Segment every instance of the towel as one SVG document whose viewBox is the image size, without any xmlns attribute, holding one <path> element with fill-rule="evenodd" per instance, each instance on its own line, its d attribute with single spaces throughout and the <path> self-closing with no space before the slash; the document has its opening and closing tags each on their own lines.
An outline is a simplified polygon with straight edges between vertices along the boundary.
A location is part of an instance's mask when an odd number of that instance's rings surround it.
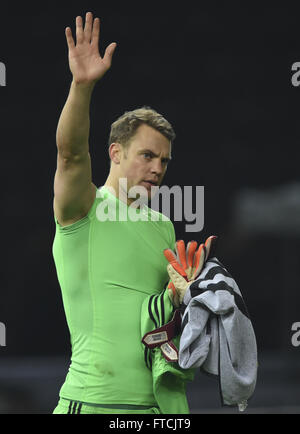
<svg viewBox="0 0 300 434">
<path fill-rule="evenodd" d="M 244 411 L 250 398 L 254 392 L 256 384 L 258 363 L 257 362 L 257 348 L 255 335 L 249 315 L 241 293 L 235 281 L 218 259 L 214 257 L 207 261 L 199 277 L 189 287 L 183 299 L 182 312 L 182 331 L 179 344 L 179 366 L 184 369 L 199 368 L 204 372 L 218 377 L 219 381 L 222 405 L 237 406 L 240 411 Z"/>
</svg>

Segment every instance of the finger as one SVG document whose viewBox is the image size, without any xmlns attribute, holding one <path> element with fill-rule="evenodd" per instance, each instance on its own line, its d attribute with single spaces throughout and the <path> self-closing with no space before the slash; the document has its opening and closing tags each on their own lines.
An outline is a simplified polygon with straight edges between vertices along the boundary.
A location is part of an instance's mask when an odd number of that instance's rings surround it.
<svg viewBox="0 0 300 434">
<path fill-rule="evenodd" d="M 103 59 L 104 63 L 106 63 L 109 68 L 111 66 L 113 54 L 117 45 L 115 42 L 113 43 L 112 43 L 106 48 L 105 53 Z"/>
<path fill-rule="evenodd" d="M 179 263 L 185 271 L 187 269 L 186 256 L 185 244 L 183 240 L 178 240 L 175 245 L 175 249 L 177 254 L 177 259 Z"/>
<path fill-rule="evenodd" d="M 178 273 L 187 280 L 188 280 L 186 272 L 177 261 L 173 262 L 172 261 L 171 266 L 174 267 L 172 268 L 178 272 L 176 273 Z"/>
<path fill-rule="evenodd" d="M 172 282 L 171 282 L 169 290 L 173 288 L 174 286 L 176 293 L 176 294 L 179 300 L 182 300 L 185 293 L 188 285 L 187 280 L 183 277 L 169 264 L 167 267 L 167 270 L 170 278 Z"/>
<path fill-rule="evenodd" d="M 205 262 L 206 256 L 206 249 L 204 244 L 201 244 L 198 249 L 196 253 L 194 258 L 194 262 L 193 266 L 194 270 L 191 281 L 192 280 L 193 280 L 201 273 L 203 266 Z"/>
<path fill-rule="evenodd" d="M 206 240 L 205 244 L 206 250 L 206 260 L 209 258 L 214 256 L 216 248 L 217 236 L 211 236 Z"/>
<path fill-rule="evenodd" d="M 98 49 L 99 49 L 99 45 L 100 29 L 100 19 L 95 17 L 92 29 L 91 44 L 93 46 Z"/>
<path fill-rule="evenodd" d="M 70 27 L 67 27 L 65 30 L 65 34 L 69 50 L 73 49 L 75 46 L 74 40 L 72 36 L 72 32 Z"/>
<path fill-rule="evenodd" d="M 165 249 L 164 251 L 164 255 L 168 261 L 171 266 L 182 276 L 185 278 L 187 278 L 186 272 L 185 271 L 182 267 L 177 260 L 177 258 L 173 251 L 170 249 Z"/>
<path fill-rule="evenodd" d="M 84 31 L 84 37 L 85 41 L 89 42 L 91 41 L 92 29 L 93 16 L 91 12 L 87 12 L 86 15 Z"/>
<path fill-rule="evenodd" d="M 193 240 L 194 241 L 190 241 L 187 246 L 186 253 L 187 266 L 190 268 L 191 267 L 193 267 L 193 261 L 195 252 L 197 248 L 197 242 Z"/>
<path fill-rule="evenodd" d="M 168 293 L 171 300 L 174 305 L 177 305 L 178 301 L 178 296 L 174 285 L 171 280 L 168 286 Z"/>
<path fill-rule="evenodd" d="M 76 19 L 76 43 L 79 44 L 83 42 L 84 37 L 82 23 L 82 18 L 81 16 L 77 16 Z"/>
<path fill-rule="evenodd" d="M 168 289 L 168 294 L 171 301 L 174 307 L 175 306 L 177 309 L 179 306 L 179 298 L 177 293 L 174 287 L 173 286 L 174 290 L 174 292 L 172 289 Z"/>
<path fill-rule="evenodd" d="M 170 280 L 167 287 L 169 289 L 174 287 L 174 286 L 171 280 Z"/>
<path fill-rule="evenodd" d="M 172 282 L 171 280 L 168 286 L 168 290 L 171 290 L 173 294 L 174 296 L 176 292 L 176 290 L 173 283 Z"/>
<path fill-rule="evenodd" d="M 186 271 L 188 279 L 189 281 L 191 278 L 194 270 L 193 267 L 194 255 L 197 248 L 197 243 L 196 241 L 192 241 L 188 243 L 186 251 L 186 256 L 187 266 Z"/>
<path fill-rule="evenodd" d="M 183 298 L 187 288 L 189 284 L 188 283 L 185 278 L 184 278 L 169 264 L 167 267 L 168 273 L 171 280 L 171 284 L 169 284 L 169 292 L 174 286 L 178 299 L 180 302 Z"/>
<path fill-rule="evenodd" d="M 163 252 L 165 257 L 169 263 L 176 262 L 177 262 L 177 258 L 174 252 L 170 249 L 164 249 L 164 251 Z"/>
</svg>

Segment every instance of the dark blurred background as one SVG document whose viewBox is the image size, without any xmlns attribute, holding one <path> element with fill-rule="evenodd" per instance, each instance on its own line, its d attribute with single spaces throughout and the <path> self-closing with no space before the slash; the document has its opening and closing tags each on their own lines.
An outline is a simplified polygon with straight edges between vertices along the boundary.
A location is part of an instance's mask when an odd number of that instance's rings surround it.
<svg viewBox="0 0 300 434">
<path fill-rule="evenodd" d="M 75 17 L 90 11 L 101 19 L 100 54 L 110 42 L 117 42 L 112 68 L 97 85 L 92 99 L 90 141 L 94 181 L 99 187 L 105 182 L 109 169 L 107 142 L 111 123 L 126 110 L 148 105 L 164 115 L 173 125 L 177 135 L 169 168 L 165 180 L 166 185 L 205 186 L 205 228 L 199 233 L 185 233 L 186 222 L 174 222 L 177 238 L 203 240 L 210 234 L 219 235 L 218 256 L 238 282 L 250 313 L 256 334 L 259 354 L 259 367 L 256 391 L 246 412 L 269 413 L 300 413 L 300 348 L 292 345 L 292 324 L 300 321 L 300 176 L 299 172 L 300 88 L 292 83 L 292 64 L 300 62 L 299 21 L 300 7 L 232 7 L 194 6 L 196 2 L 173 5 L 168 2 L 151 4 L 84 2 L 72 1 L 39 5 L 28 2 L 22 6 L 1 6 L 0 59 L 6 66 L 6 86 L 0 87 L 2 230 L 0 321 L 6 328 L 6 346 L 0 346 L 0 413 L 51 413 L 58 400 L 58 394 L 68 368 L 70 353 L 69 336 L 52 255 L 52 244 L 55 230 L 52 208 L 54 175 L 56 167 L 56 126 L 71 84 L 64 30 L 69 25 L 75 32 Z M 217 384 L 200 373 L 187 390 L 192 413 L 238 412 L 221 408 Z"/>
</svg>

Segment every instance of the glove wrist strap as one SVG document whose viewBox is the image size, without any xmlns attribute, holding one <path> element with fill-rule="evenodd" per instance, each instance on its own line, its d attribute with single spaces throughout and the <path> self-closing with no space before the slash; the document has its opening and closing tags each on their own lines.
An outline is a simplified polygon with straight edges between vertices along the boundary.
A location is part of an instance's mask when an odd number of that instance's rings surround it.
<svg viewBox="0 0 300 434">
<path fill-rule="evenodd" d="M 174 313 L 172 320 L 163 326 L 145 334 L 142 339 L 142 343 L 147 347 L 151 349 L 159 346 L 164 357 L 168 362 L 174 362 L 178 360 L 178 350 L 172 341 L 174 337 L 178 336 L 181 330 L 181 314 L 178 308 Z"/>
</svg>

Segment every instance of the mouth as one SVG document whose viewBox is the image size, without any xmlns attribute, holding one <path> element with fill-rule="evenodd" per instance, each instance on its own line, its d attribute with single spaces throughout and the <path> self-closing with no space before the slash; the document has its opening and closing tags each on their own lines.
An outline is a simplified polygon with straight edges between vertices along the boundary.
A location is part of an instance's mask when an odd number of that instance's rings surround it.
<svg viewBox="0 0 300 434">
<path fill-rule="evenodd" d="M 143 180 L 142 183 L 146 188 L 148 192 L 149 195 L 151 191 L 152 192 L 153 192 L 152 188 L 153 186 L 153 189 L 158 186 L 158 182 L 157 181 L 149 180 Z"/>
<path fill-rule="evenodd" d="M 150 184 L 152 186 L 157 186 L 158 184 L 158 182 L 157 181 L 149 180 L 144 180 L 143 182 Z"/>
</svg>

